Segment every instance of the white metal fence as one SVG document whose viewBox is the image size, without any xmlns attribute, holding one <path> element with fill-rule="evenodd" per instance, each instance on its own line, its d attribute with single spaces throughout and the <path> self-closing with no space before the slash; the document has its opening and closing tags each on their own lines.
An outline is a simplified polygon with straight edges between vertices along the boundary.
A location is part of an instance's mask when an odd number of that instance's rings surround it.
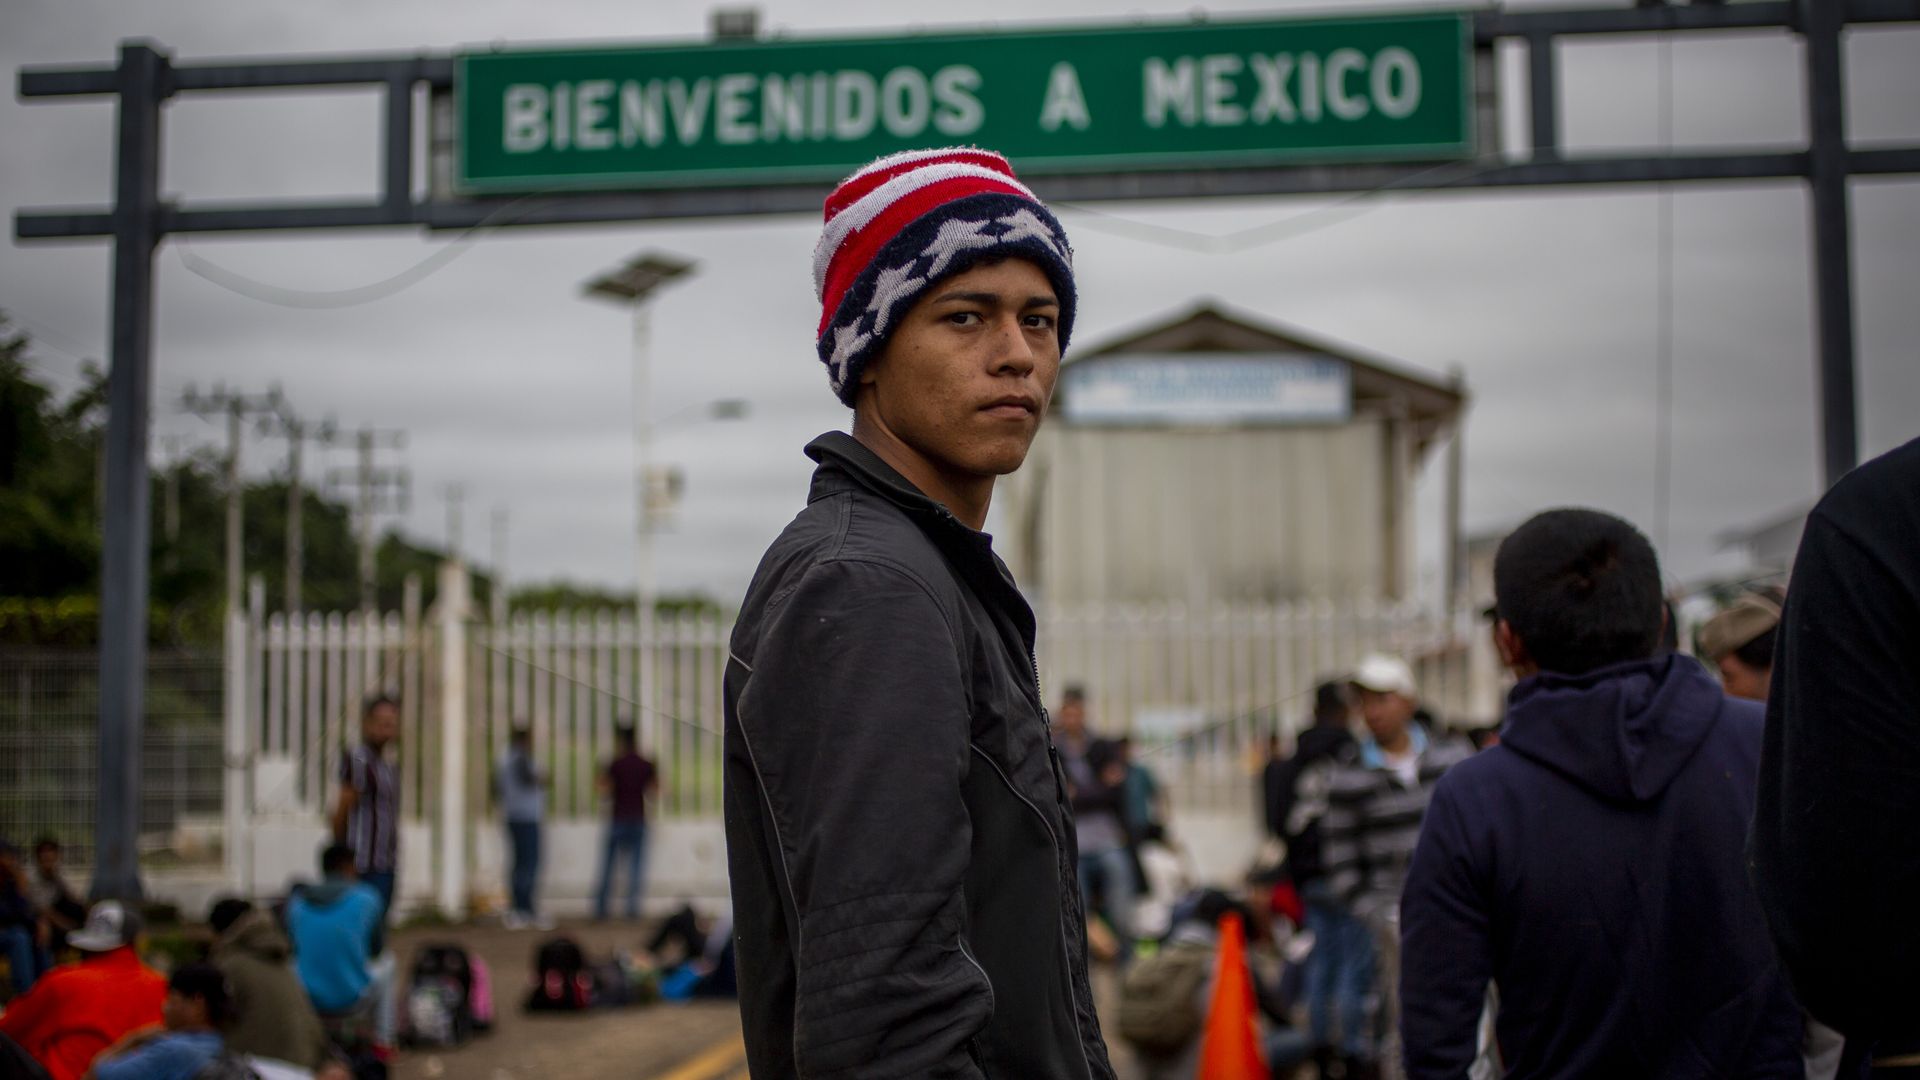
<svg viewBox="0 0 1920 1080">
<path fill-rule="evenodd" d="M 598 769 L 610 757 L 615 727 L 632 723 L 663 776 L 659 816 L 670 822 L 717 823 L 721 796 L 721 688 L 731 622 L 707 613 L 637 619 L 632 614 L 532 614 L 496 623 L 468 618 L 459 581 L 442 580 L 440 593 L 463 605 L 374 616 L 343 614 L 236 619 L 229 649 L 229 761 L 253 764 L 238 781 L 229 770 L 229 828 L 249 828 L 261 816 L 321 822 L 341 752 L 357 734 L 361 704 L 376 690 L 398 695 L 403 713 L 398 762 L 403 816 L 432 841 L 432 872 L 443 905 L 458 903 L 477 827 L 494 814 L 491 772 L 515 725 L 531 728 L 536 757 L 553 778 L 550 809 L 554 822 L 587 822 L 599 816 Z M 1050 611 L 1040 620 L 1040 672 L 1051 704 L 1069 684 L 1085 687 L 1095 728 L 1105 733 L 1132 732 L 1141 759 L 1162 776 L 1179 809 L 1251 812 L 1252 780 L 1269 734 L 1290 735 L 1307 717 L 1315 684 L 1345 672 L 1367 650 L 1392 652 L 1413 662 L 1429 706 L 1441 716 L 1489 722 L 1498 703 L 1488 665 L 1475 659 L 1476 622 L 1463 613 L 1441 617 L 1404 607 L 1312 602 L 1281 606 L 1112 606 Z"/>
</svg>

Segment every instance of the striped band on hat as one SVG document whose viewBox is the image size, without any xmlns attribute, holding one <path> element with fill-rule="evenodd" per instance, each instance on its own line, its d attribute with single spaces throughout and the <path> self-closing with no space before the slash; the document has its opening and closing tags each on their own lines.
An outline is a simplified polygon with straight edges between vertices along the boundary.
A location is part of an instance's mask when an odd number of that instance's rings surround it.
<svg viewBox="0 0 1920 1080">
<path fill-rule="evenodd" d="M 848 176 L 825 201 L 825 226 L 814 256 L 814 285 L 823 306 L 816 346 L 838 397 L 851 406 L 861 370 L 883 348 L 897 317 L 932 284 L 992 258 L 1021 257 L 1035 262 L 1050 278 L 1062 305 L 1057 329 L 1063 350 L 1069 337 L 1074 306 L 1071 248 L 1058 221 L 1014 173 L 1002 155 L 973 147 L 908 151 L 883 157 Z"/>
</svg>

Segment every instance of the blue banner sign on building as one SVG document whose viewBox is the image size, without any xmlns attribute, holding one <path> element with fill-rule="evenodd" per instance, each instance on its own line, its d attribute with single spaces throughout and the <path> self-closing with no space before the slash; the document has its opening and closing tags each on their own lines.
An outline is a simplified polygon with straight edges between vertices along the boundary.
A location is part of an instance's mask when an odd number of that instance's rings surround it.
<svg viewBox="0 0 1920 1080">
<path fill-rule="evenodd" d="M 1074 424 L 1130 426 L 1247 426 L 1342 423 L 1351 417 L 1351 380 L 1348 365 L 1336 358 L 1307 354 L 1231 355 L 1127 353 L 1068 364 L 1062 372 L 1059 394 L 1063 418 Z"/>
</svg>

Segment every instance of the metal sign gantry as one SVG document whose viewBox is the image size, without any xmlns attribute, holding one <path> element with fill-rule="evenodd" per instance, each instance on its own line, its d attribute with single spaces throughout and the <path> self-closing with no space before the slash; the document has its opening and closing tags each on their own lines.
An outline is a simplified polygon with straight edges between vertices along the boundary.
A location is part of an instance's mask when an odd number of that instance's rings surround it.
<svg viewBox="0 0 1920 1080">
<path fill-rule="evenodd" d="M 18 90 L 26 98 L 112 95 L 118 99 L 115 198 L 111 207 L 27 210 L 15 215 L 15 236 L 24 240 L 110 237 L 114 241 L 101 635 L 100 796 L 95 897 L 139 897 L 136 857 L 148 598 L 148 463 L 154 253 L 170 233 L 417 227 L 435 230 L 816 212 L 824 190 L 817 183 L 468 198 L 453 194 L 444 174 L 431 176 L 425 197 L 415 194 L 416 90 L 427 88 L 436 112 L 449 107 L 456 66 L 452 54 L 176 64 L 155 44 L 124 42 L 116 68 L 23 69 Z M 1034 174 L 1031 186 L 1049 200 L 1080 201 L 1381 191 L 1458 191 L 1608 184 L 1804 180 L 1810 193 L 1824 475 L 1830 484 L 1857 462 L 1848 177 L 1920 173 L 1920 145 L 1851 149 L 1845 139 L 1842 34 L 1845 27 L 1920 22 L 1920 0 L 1754 0 L 1750 2 L 1470 13 L 1483 126 L 1493 114 L 1493 45 L 1505 39 L 1527 46 L 1531 151 L 1518 161 L 1486 151 L 1475 161 L 1446 164 L 1371 163 Z M 1571 155 L 1559 145 L 1556 45 L 1562 38 L 1731 31 L 1790 32 L 1803 39 L 1808 140 L 1805 148 L 1764 152 L 1691 151 L 1658 155 Z M 180 205 L 162 200 L 158 186 L 162 105 L 180 94 L 369 85 L 385 88 L 381 189 L 374 200 Z M 429 170 L 448 174 L 447 147 L 434 146 Z"/>
</svg>

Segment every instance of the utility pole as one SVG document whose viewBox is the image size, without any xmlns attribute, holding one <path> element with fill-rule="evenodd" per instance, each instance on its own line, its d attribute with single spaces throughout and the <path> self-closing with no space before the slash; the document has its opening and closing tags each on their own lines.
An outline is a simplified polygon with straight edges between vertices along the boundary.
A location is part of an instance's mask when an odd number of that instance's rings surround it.
<svg viewBox="0 0 1920 1080">
<path fill-rule="evenodd" d="M 359 554 L 360 606 L 364 612 L 373 612 L 377 608 L 375 515 L 387 504 L 389 495 L 396 510 L 404 513 L 408 500 L 410 477 L 405 467 L 378 467 L 375 454 L 381 449 L 402 449 L 405 444 L 405 433 L 400 431 L 379 431 L 364 427 L 353 436 L 358 461 L 353 469 L 330 472 L 330 480 L 347 482 L 355 487 L 356 519 Z"/>
<path fill-rule="evenodd" d="M 490 608 L 495 624 L 503 624 L 507 616 L 509 599 L 507 562 L 509 538 L 509 511 L 507 507 L 497 505 L 492 512 L 492 532 Z"/>
<path fill-rule="evenodd" d="M 450 483 L 443 488 L 443 495 L 446 501 L 447 521 L 447 533 L 446 554 L 450 560 L 461 561 L 463 557 L 462 549 L 465 493 L 464 485 L 459 483 Z"/>
<path fill-rule="evenodd" d="M 164 453 L 164 493 L 162 523 L 166 548 L 163 559 L 163 568 L 170 573 L 177 570 L 180 517 L 180 475 L 188 456 L 186 452 L 193 442 L 185 435 L 168 435 L 160 437 Z"/>
<path fill-rule="evenodd" d="M 286 557 L 283 604 L 288 615 L 298 614 L 303 608 L 304 539 L 303 530 L 304 491 L 303 476 L 303 455 L 305 444 L 309 441 L 322 448 L 335 443 L 337 430 L 332 419 L 317 423 L 300 419 L 282 401 L 281 409 L 263 424 L 263 432 L 285 438 L 288 442 L 288 491 Z"/>
<path fill-rule="evenodd" d="M 243 550 L 243 486 L 241 474 L 241 454 L 246 420 L 252 416 L 271 415 L 284 406 L 277 387 L 264 395 L 251 396 L 227 390 L 223 385 L 216 385 L 210 394 L 202 395 L 190 386 L 182 397 L 182 408 L 208 420 L 218 415 L 226 416 L 228 445 L 225 461 L 226 500 L 226 610 L 229 615 L 242 610 L 244 585 Z"/>
</svg>

